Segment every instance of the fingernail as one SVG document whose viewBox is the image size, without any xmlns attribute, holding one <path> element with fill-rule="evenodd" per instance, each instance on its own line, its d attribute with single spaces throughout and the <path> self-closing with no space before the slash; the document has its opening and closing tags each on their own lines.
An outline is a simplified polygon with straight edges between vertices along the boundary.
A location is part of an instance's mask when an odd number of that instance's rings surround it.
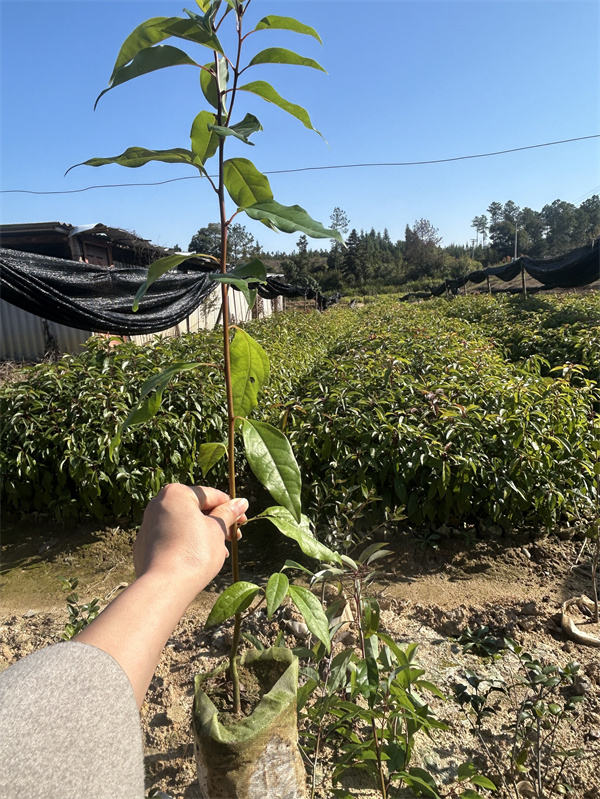
<svg viewBox="0 0 600 799">
<path fill-rule="evenodd" d="M 248 501 L 244 498 L 238 498 L 232 501 L 232 507 L 234 511 L 241 515 L 243 513 L 248 509 L 249 505 Z"/>
</svg>

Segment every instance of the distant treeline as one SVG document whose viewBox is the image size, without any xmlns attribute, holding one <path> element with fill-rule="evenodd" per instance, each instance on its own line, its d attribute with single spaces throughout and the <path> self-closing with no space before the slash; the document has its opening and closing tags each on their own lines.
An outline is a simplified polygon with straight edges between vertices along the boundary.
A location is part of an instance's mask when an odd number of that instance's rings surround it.
<svg viewBox="0 0 600 799">
<path fill-rule="evenodd" d="M 517 254 L 535 257 L 548 257 L 560 255 L 572 249 L 589 244 L 600 234 L 600 195 L 594 195 L 577 206 L 559 199 L 537 211 L 527 207 L 521 209 L 513 202 L 489 204 L 487 213 L 473 219 L 474 239 L 468 243 L 442 246 L 440 233 L 428 219 L 419 219 L 412 226 L 406 225 L 404 240 L 392 241 L 386 228 L 381 232 L 352 229 L 346 236 L 346 250 L 336 243 L 328 250 L 309 249 L 307 237 L 301 235 L 294 254 L 267 254 L 278 262 L 288 281 L 313 287 L 318 284 L 323 291 L 394 291 L 400 286 L 407 289 L 432 285 L 445 278 L 456 278 L 473 271 L 512 258 L 515 250 L 515 228 L 517 233 Z M 345 213 L 337 207 L 332 215 L 332 225 L 345 232 L 339 222 L 340 216 L 347 222 Z"/>
<path fill-rule="evenodd" d="M 346 248 L 333 241 L 329 249 L 311 249 L 306 235 L 300 236 L 293 254 L 264 252 L 257 241 L 240 225 L 236 225 L 232 241 L 232 260 L 257 254 L 265 261 L 270 271 L 282 272 L 288 282 L 314 290 L 370 293 L 427 288 L 446 278 L 455 278 L 511 258 L 515 252 L 515 231 L 517 254 L 538 258 L 557 256 L 592 242 L 600 233 L 600 195 L 593 195 L 578 206 L 558 199 L 537 211 L 527 207 L 521 209 L 512 201 L 491 203 L 484 213 L 471 220 L 475 235 L 469 243 L 442 245 L 438 229 L 426 218 L 406 226 L 404 240 L 392 241 L 387 229 L 367 231 L 350 228 L 350 220 L 342 208 L 336 207 L 331 215 L 330 226 L 340 231 L 345 238 Z M 210 253 L 219 248 L 215 224 L 199 230 L 190 243 L 190 249 Z"/>
</svg>

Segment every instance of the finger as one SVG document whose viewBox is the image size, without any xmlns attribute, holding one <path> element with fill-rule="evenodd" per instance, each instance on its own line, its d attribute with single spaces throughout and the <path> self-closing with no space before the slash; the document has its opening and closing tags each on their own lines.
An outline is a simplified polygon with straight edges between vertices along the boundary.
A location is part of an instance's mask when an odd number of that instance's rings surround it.
<svg viewBox="0 0 600 799">
<path fill-rule="evenodd" d="M 208 515 L 220 523 L 224 530 L 226 536 L 232 525 L 240 519 L 248 508 L 249 503 L 246 499 L 240 498 L 220 504 Z"/>
<path fill-rule="evenodd" d="M 227 530 L 226 536 L 226 540 L 228 541 L 232 541 L 233 539 L 233 527 L 232 527 Z M 236 537 L 238 541 L 242 538 L 242 534 L 241 530 L 237 527 L 237 523 L 236 525 Z"/>
<path fill-rule="evenodd" d="M 201 510 L 209 512 L 220 505 L 230 501 L 229 495 L 224 492 L 214 488 L 205 486 L 192 486 L 191 489 L 198 499 Z"/>
</svg>

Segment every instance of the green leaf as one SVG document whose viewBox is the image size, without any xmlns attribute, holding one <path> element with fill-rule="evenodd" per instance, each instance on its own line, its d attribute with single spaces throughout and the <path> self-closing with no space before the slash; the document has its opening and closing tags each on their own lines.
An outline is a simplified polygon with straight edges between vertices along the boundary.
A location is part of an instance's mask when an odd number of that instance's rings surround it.
<svg viewBox="0 0 600 799">
<path fill-rule="evenodd" d="M 468 779 L 473 775 L 477 773 L 477 768 L 472 762 L 466 762 L 459 765 L 457 772 L 457 779 L 460 781 L 464 781 Z"/>
<path fill-rule="evenodd" d="M 343 239 L 339 231 L 324 228 L 322 224 L 312 219 L 306 211 L 298 205 L 285 206 L 273 200 L 256 203 L 243 209 L 250 218 L 260 221 L 269 227 L 274 228 L 286 233 L 290 233 L 298 231 L 302 232 L 313 238 L 329 238 L 338 240 L 343 244 Z"/>
<path fill-rule="evenodd" d="M 156 414 L 160 407 L 162 400 L 163 391 L 159 390 L 152 394 L 142 399 L 138 405 L 132 409 L 121 427 L 121 433 L 129 427 L 146 422 Z"/>
<path fill-rule="evenodd" d="M 387 545 L 382 542 L 378 542 L 380 543 L 375 543 L 368 546 L 360 553 L 357 559 L 359 563 L 363 564 L 368 561 L 368 558 L 373 554 Z"/>
<path fill-rule="evenodd" d="M 176 362 L 158 374 L 146 380 L 142 386 L 139 403 L 132 409 L 120 428 L 116 436 L 111 442 L 108 455 L 112 456 L 121 439 L 122 432 L 129 427 L 146 422 L 156 414 L 161 404 L 163 391 L 169 382 L 176 374 L 197 368 L 202 364 L 195 362 Z"/>
<path fill-rule="evenodd" d="M 274 47 L 263 50 L 255 55 L 249 63 L 248 67 L 261 64 L 269 64 L 276 63 L 280 64 L 297 65 L 309 67 L 325 72 L 327 71 L 316 61 L 310 58 L 304 57 L 293 51 L 284 48 Z"/>
<path fill-rule="evenodd" d="M 211 125 L 211 130 L 221 137 L 229 136 L 233 136 L 239 139 L 245 143 L 254 146 L 253 142 L 249 141 L 248 137 L 254 133 L 264 129 L 261 124 L 254 115 L 247 113 L 242 121 L 230 127 L 219 126 L 215 124 Z"/>
<path fill-rule="evenodd" d="M 319 681 L 313 678 L 309 678 L 305 684 L 297 688 L 297 698 L 296 707 L 298 711 L 302 709 L 318 685 Z"/>
<path fill-rule="evenodd" d="M 220 442 L 203 443 L 198 449 L 197 460 L 202 472 L 203 478 L 207 475 L 213 467 L 227 452 L 227 448 L 225 444 Z"/>
<path fill-rule="evenodd" d="M 248 280 L 235 277 L 231 274 L 216 274 L 210 273 L 210 278 L 216 282 L 224 283 L 233 286 L 242 292 L 250 309 L 253 307 L 256 296 L 256 291 L 249 288 Z"/>
<path fill-rule="evenodd" d="M 299 611 L 311 633 L 323 643 L 328 653 L 330 650 L 330 642 L 328 621 L 320 601 L 306 588 L 291 584 L 288 590 L 289 595 Z"/>
<path fill-rule="evenodd" d="M 243 329 L 237 328 L 230 348 L 231 376 L 234 412 L 234 416 L 247 416 L 257 404 L 257 397 L 263 386 L 269 380 L 270 368 L 268 356 L 262 347 L 249 335 Z"/>
<path fill-rule="evenodd" d="M 281 604 L 287 594 L 289 586 L 289 578 L 284 574 L 280 572 L 271 575 L 268 581 L 266 588 L 267 614 L 270 619 L 273 614 Z"/>
<path fill-rule="evenodd" d="M 180 373 L 192 370 L 203 364 L 196 362 L 188 362 L 180 361 L 172 364 L 158 374 L 154 375 L 143 383 L 141 390 L 141 398 L 155 391 L 162 391 L 174 376 Z"/>
<path fill-rule="evenodd" d="M 202 164 L 216 153 L 219 145 L 219 138 L 212 130 L 215 120 L 215 115 L 207 111 L 200 111 L 193 121 L 190 133 L 192 153 L 195 165 Z"/>
<path fill-rule="evenodd" d="M 307 574 L 312 577 L 312 573 L 304 566 L 293 560 L 287 559 L 284 564 L 283 569 L 293 569 L 301 571 Z"/>
<path fill-rule="evenodd" d="M 242 430 L 246 456 L 252 472 L 277 502 L 287 508 L 298 523 L 301 519 L 301 478 L 299 469 L 289 441 L 281 431 L 267 423 L 245 419 L 242 425 Z"/>
<path fill-rule="evenodd" d="M 496 790 L 496 786 L 491 780 L 484 776 L 480 774 L 476 774 L 470 778 L 472 783 L 480 787 L 490 790 Z"/>
<path fill-rule="evenodd" d="M 423 795 L 432 799 L 441 799 L 436 783 L 430 773 L 423 769 L 415 767 L 406 772 L 399 772 L 399 777 L 400 775 L 407 785 L 420 791 L 419 795 Z"/>
<path fill-rule="evenodd" d="M 205 624 L 207 628 L 219 624 L 238 613 L 242 612 L 249 606 L 259 590 L 259 586 L 249 582 L 243 581 L 239 581 L 227 587 L 217 599 L 211 611 Z"/>
<path fill-rule="evenodd" d="M 215 281 L 232 285 L 243 293 L 250 309 L 253 307 L 257 293 L 256 289 L 250 287 L 260 283 L 266 283 L 266 269 L 264 265 L 260 260 L 255 258 L 247 264 L 239 266 L 226 274 L 218 273 L 209 273 L 208 277 Z"/>
<path fill-rule="evenodd" d="M 241 210 L 260 203 L 272 201 L 273 195 L 267 177 L 258 171 L 250 160 L 242 158 L 235 158 L 224 161 L 223 170 L 224 183 L 231 198 Z"/>
<path fill-rule="evenodd" d="M 294 516 L 286 507 L 274 506 L 268 508 L 255 518 L 267 518 L 283 535 L 296 541 L 304 554 L 325 563 L 340 562 L 340 556 L 320 542 L 314 537 L 310 529 L 309 518 L 302 514 L 300 522 L 296 521 Z"/>
<path fill-rule="evenodd" d="M 481 799 L 481 794 L 477 791 L 473 789 L 466 789 L 460 793 L 460 799 Z"/>
<path fill-rule="evenodd" d="M 141 147 L 130 147 L 120 155 L 112 157 L 98 158 L 93 158 L 69 167 L 65 174 L 78 166 L 86 165 L 96 167 L 108 164 L 116 164 L 131 168 L 136 168 L 144 165 L 152 161 L 171 163 L 181 163 L 194 165 L 192 152 L 182 148 L 174 148 L 167 150 L 152 150 Z"/>
<path fill-rule="evenodd" d="M 185 65 L 200 66 L 183 51 L 169 45 L 159 45 L 154 47 L 150 47 L 139 51 L 128 65 L 121 67 L 113 72 L 109 86 L 99 94 L 94 105 L 94 109 L 102 96 L 115 87 L 144 74 L 171 66 Z"/>
<path fill-rule="evenodd" d="M 286 100 L 268 83 L 264 81 L 255 81 L 238 87 L 240 90 L 250 92 L 275 105 L 288 113 L 300 121 L 307 128 L 321 135 L 319 131 L 314 128 L 308 113 L 303 107 Z"/>
<path fill-rule="evenodd" d="M 254 258 L 250 262 L 236 267 L 230 272 L 228 274 L 241 278 L 250 280 L 250 282 L 254 281 L 258 283 L 266 283 L 266 268 L 263 262 L 258 258 Z"/>
<path fill-rule="evenodd" d="M 146 279 L 136 293 L 133 303 L 132 310 L 137 311 L 141 300 L 148 290 L 150 286 L 164 274 L 190 258 L 189 254 L 172 255 L 161 258 L 154 262 L 149 266 Z M 218 259 L 209 255 L 195 254 L 200 257 L 209 258 L 218 263 Z"/>
<path fill-rule="evenodd" d="M 223 58 L 219 58 L 218 61 L 219 76 L 218 85 L 215 76 L 215 67 L 214 63 L 207 63 L 200 72 L 200 81 L 201 89 L 207 101 L 217 110 L 219 109 L 219 96 L 218 87 L 219 85 L 222 90 L 226 88 L 229 78 L 228 66 L 227 61 Z M 225 96 L 221 95 L 221 111 L 223 115 L 226 114 L 226 107 Z"/>
<path fill-rule="evenodd" d="M 308 25 L 304 24 L 293 18 L 274 15 L 268 15 L 260 20 L 254 30 L 268 30 L 277 29 L 288 30 L 302 34 L 308 35 L 314 37 L 322 45 L 322 41 L 316 30 Z"/>
<path fill-rule="evenodd" d="M 133 60 L 140 51 L 151 47 L 161 41 L 173 36 L 198 43 L 222 53 L 221 46 L 216 36 L 208 28 L 198 24 L 198 22 L 178 17 L 154 17 L 138 25 L 124 41 L 117 57 L 109 83 L 113 82 L 116 74 L 124 65 Z"/>
</svg>

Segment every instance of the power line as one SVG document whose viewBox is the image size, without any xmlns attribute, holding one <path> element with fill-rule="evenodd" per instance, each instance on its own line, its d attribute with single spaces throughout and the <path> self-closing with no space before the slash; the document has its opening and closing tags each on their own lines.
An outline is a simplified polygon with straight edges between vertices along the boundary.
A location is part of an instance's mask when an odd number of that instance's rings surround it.
<svg viewBox="0 0 600 799">
<path fill-rule="evenodd" d="M 600 134 L 579 137 L 553 141 L 537 144 L 512 148 L 496 151 L 437 159 L 399 162 L 373 162 L 305 167 L 265 171 L 266 175 L 295 173 L 302 172 L 375 167 L 394 167 L 415 166 L 435 164 L 490 157 L 516 152 L 552 146 L 596 138 L 600 138 Z M 78 189 L 54 191 L 38 191 L 21 189 L 7 190 L 0 190 L 0 193 L 18 193 L 38 195 L 51 195 L 80 193 L 99 188 L 140 187 L 162 185 L 178 181 L 202 179 L 202 175 L 192 175 L 145 183 L 98 184 Z M 211 175 L 212 179 L 219 176 Z"/>
</svg>

